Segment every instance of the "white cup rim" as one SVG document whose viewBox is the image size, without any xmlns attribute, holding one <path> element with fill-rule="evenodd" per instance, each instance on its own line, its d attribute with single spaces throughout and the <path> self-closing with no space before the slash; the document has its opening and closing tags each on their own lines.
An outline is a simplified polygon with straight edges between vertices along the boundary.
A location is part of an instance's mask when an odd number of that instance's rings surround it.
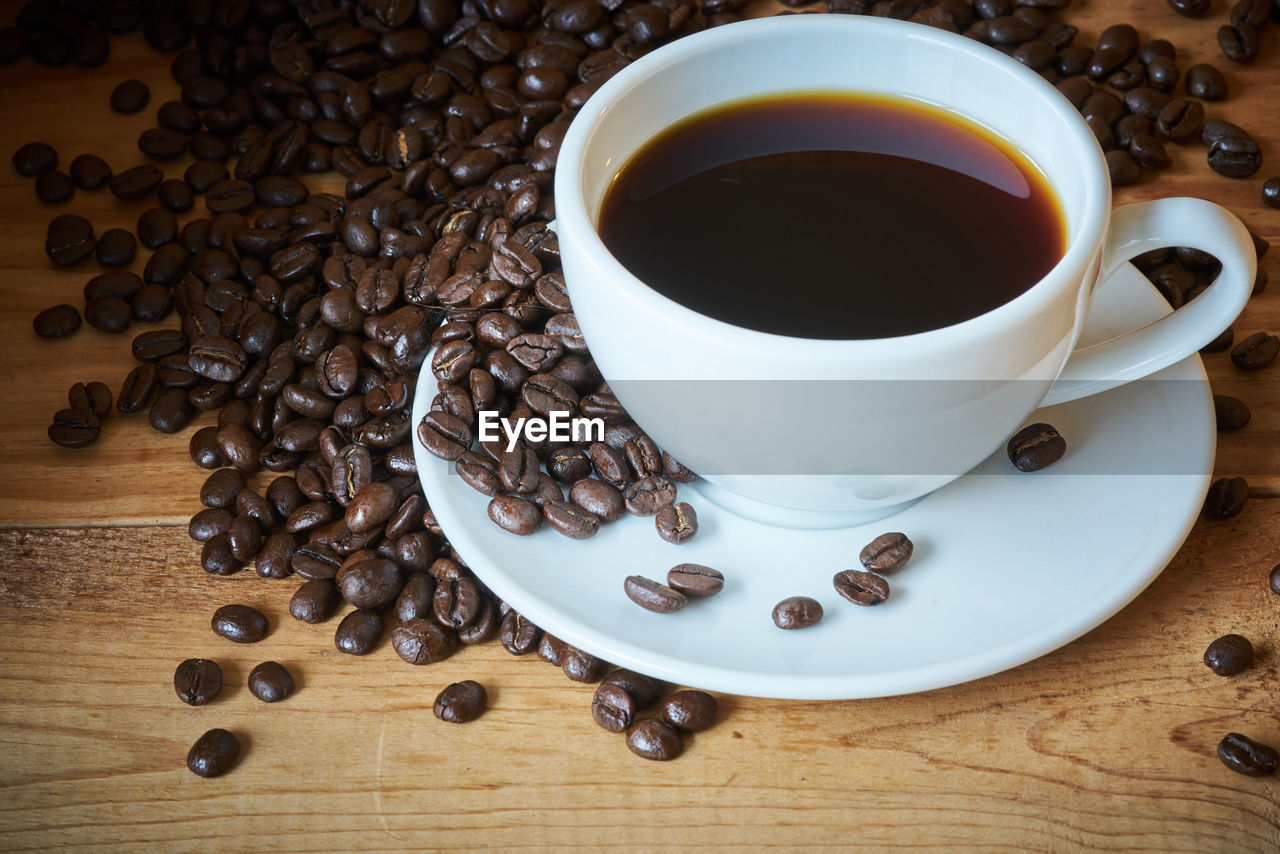
<svg viewBox="0 0 1280 854">
<path fill-rule="evenodd" d="M 893 19 L 842 15 L 786 15 L 735 22 L 678 39 L 638 59 L 606 81 L 576 115 L 559 149 L 555 183 L 557 230 L 572 233 L 585 252 L 593 258 L 613 288 L 621 288 L 625 297 L 662 315 L 681 327 L 695 329 L 742 349 L 766 348 L 778 357 L 793 353 L 813 356 L 891 356 L 896 352 L 918 352 L 923 347 L 953 347 L 980 343 L 996 329 L 1009 329 L 1036 315 L 1064 289 L 1077 286 L 1100 249 L 1109 221 L 1111 202 L 1110 179 L 1100 145 L 1077 110 L 1056 87 L 1015 60 L 975 40 L 932 27 Z M 828 38 L 835 29 L 856 30 L 860 37 L 919 40 L 943 46 L 972 62 L 995 66 L 1045 100 L 1081 154 L 1077 179 L 1083 189 L 1078 231 L 1069 235 L 1065 253 L 1044 277 L 1017 297 L 978 316 L 956 324 L 909 335 L 871 339 L 823 339 L 788 336 L 740 327 L 696 312 L 654 290 L 626 269 L 604 245 L 588 212 L 582 178 L 583 156 L 599 121 L 607 120 L 616 103 L 631 89 L 641 86 L 659 69 L 693 55 L 723 49 L 786 32 L 789 38 Z M 1045 174 L 1058 200 L 1062 199 L 1055 186 L 1066 177 Z M 814 91 L 810 85 L 796 91 Z"/>
</svg>

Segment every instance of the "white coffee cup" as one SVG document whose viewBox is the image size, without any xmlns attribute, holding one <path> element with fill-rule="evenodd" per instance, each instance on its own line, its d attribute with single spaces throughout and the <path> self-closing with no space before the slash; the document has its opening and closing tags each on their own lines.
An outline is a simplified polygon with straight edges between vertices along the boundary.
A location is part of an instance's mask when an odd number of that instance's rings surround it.
<svg viewBox="0 0 1280 854">
<path fill-rule="evenodd" d="M 560 253 L 573 310 L 600 369 L 631 416 L 659 445 L 716 487 L 715 494 L 741 512 L 815 526 L 851 523 L 885 515 L 961 476 L 1000 447 L 1036 407 L 1097 393 L 1158 371 L 1194 353 L 1234 321 L 1249 295 L 1256 269 L 1249 233 L 1230 212 L 1203 200 L 1177 197 L 1112 209 L 1108 170 L 1096 139 L 1074 107 L 1046 80 L 998 51 L 941 30 L 889 19 L 802 14 L 739 22 L 680 39 L 636 61 L 605 83 L 576 116 L 559 151 L 555 188 Z M 704 109 L 762 95 L 823 91 L 888 94 L 950 110 L 1011 143 L 1042 171 L 1063 209 L 1068 235 L 1066 254 L 1045 277 L 1015 299 L 971 320 L 918 334 L 874 340 L 816 340 L 781 336 L 737 327 L 687 309 L 645 285 L 610 255 L 595 228 L 605 191 L 620 168 L 643 144 L 668 126 Z M 1094 290 L 1135 254 L 1166 246 L 1193 246 L 1219 257 L 1224 267 L 1214 285 L 1177 312 L 1111 341 L 1075 350 Z"/>
</svg>

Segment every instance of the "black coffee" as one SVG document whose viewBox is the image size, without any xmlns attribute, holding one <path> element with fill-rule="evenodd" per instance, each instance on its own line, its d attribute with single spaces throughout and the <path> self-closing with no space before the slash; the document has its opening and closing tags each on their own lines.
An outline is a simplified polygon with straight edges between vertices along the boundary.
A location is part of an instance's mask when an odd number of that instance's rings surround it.
<svg viewBox="0 0 1280 854">
<path fill-rule="evenodd" d="M 893 337 L 942 328 L 980 315 L 1022 294 L 1054 266 L 1065 250 L 1065 225 L 1059 203 L 1038 170 L 1007 144 L 959 118 L 914 102 L 851 95 L 805 94 L 747 100 L 697 114 L 648 141 L 621 169 L 604 197 L 598 227 L 604 243 L 623 265 L 653 289 L 697 312 L 749 329 L 808 338 L 850 339 Z"/>
</svg>

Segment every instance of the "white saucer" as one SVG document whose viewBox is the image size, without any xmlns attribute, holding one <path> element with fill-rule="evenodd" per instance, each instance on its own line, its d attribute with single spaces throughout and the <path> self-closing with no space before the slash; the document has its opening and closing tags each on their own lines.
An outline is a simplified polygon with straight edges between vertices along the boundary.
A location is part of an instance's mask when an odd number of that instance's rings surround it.
<svg viewBox="0 0 1280 854">
<path fill-rule="evenodd" d="M 928 690 L 991 675 L 1048 653 L 1101 624 L 1141 592 L 1176 554 L 1199 512 L 1212 470 L 1216 439 L 1210 392 L 1200 359 L 1196 355 L 1150 378 L 1086 399 L 1042 410 L 1031 417 L 1054 424 L 1068 441 L 1067 457 L 1045 471 L 1025 475 L 1014 470 L 1002 450 L 967 475 L 892 517 L 862 526 L 835 530 L 796 530 L 748 521 L 703 498 L 698 482 L 679 486 L 680 495 L 698 510 L 700 531 L 682 547 L 659 540 L 651 519 L 629 517 L 605 526 L 592 540 L 571 541 L 546 527 L 523 538 L 499 530 L 486 516 L 487 498 L 466 485 L 447 464 L 416 447 L 418 471 L 431 508 L 460 555 L 494 592 L 546 631 L 603 659 L 682 685 L 752 696 L 805 699 L 865 698 Z M 909 565 L 889 578 L 893 593 L 885 604 L 873 608 L 854 606 L 833 591 L 832 575 L 856 566 L 860 547 L 885 531 L 904 531 L 917 545 Z M 623 578 L 634 573 L 663 580 L 669 567 L 682 561 L 711 565 L 727 576 L 723 593 L 667 616 L 646 612 L 623 595 Z M 1090 319 L 1082 343 L 1096 341 L 1169 311 L 1163 300 L 1137 271 L 1128 266 L 1098 293 L 1094 314 L 1108 317 L 1107 327 Z M 825 618 L 813 628 L 787 632 L 774 627 L 770 612 L 779 599 L 808 595 L 823 603 Z M 412 422 L 417 425 L 436 393 L 428 368 L 420 375 Z"/>
</svg>

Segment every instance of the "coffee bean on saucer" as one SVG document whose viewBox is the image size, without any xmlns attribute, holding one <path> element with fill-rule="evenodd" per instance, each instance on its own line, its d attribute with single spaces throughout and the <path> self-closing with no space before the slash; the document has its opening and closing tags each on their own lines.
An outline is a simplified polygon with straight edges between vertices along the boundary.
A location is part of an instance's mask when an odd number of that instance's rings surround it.
<svg viewBox="0 0 1280 854">
<path fill-rule="evenodd" d="M 472 680 L 464 680 L 449 685 L 439 693 L 433 704 L 433 713 L 439 720 L 455 723 L 465 723 L 476 719 L 483 713 L 487 705 L 487 694 L 483 685 Z"/>
<path fill-rule="evenodd" d="M 823 618 L 823 609 L 820 603 L 811 598 L 803 596 L 795 596 L 783 600 L 774 607 L 772 617 L 776 626 L 782 629 L 791 630 L 807 628 L 817 624 Z"/>
<path fill-rule="evenodd" d="M 659 536 L 667 542 L 679 545 L 689 541 L 697 533 L 698 525 L 697 512 L 686 502 L 678 502 L 674 504 L 661 507 L 655 515 L 655 526 Z"/>
<path fill-rule="evenodd" d="M 710 567 L 693 563 L 683 563 L 670 568 L 667 577 L 667 586 L 687 597 L 698 598 L 708 598 L 720 592 L 724 586 L 724 577 L 721 572 Z"/>
<path fill-rule="evenodd" d="M 1053 426 L 1043 423 L 1036 423 L 1019 430 L 1009 441 L 1007 447 L 1008 456 L 1015 467 L 1024 472 L 1034 472 L 1049 466 L 1062 458 L 1066 450 L 1066 441 Z"/>
<path fill-rule="evenodd" d="M 232 767 L 240 753 L 240 742 L 230 731 L 218 728 L 207 731 L 190 748 L 186 762 L 188 769 L 202 777 L 215 777 L 224 774 Z"/>
<path fill-rule="evenodd" d="M 678 730 L 661 720 L 647 718 L 634 722 L 627 730 L 626 739 L 628 748 L 637 755 L 646 759 L 660 761 L 668 761 L 677 758 L 683 750 L 683 740 Z"/>
<path fill-rule="evenodd" d="M 1235 772 L 1252 777 L 1271 776 L 1280 765 L 1280 756 L 1275 749 L 1237 733 L 1229 733 L 1218 743 L 1217 754 L 1222 763 Z"/>
<path fill-rule="evenodd" d="M 880 535 L 862 549 L 859 555 L 860 563 L 869 570 L 880 573 L 896 571 L 904 566 L 912 555 L 914 546 L 912 542 L 904 533 L 891 532 Z"/>
<path fill-rule="evenodd" d="M 662 716 L 668 724 L 684 732 L 700 732 L 710 728 L 715 722 L 717 711 L 717 703 L 713 696 L 705 692 L 697 690 L 682 690 L 672 694 L 662 705 Z"/>
<path fill-rule="evenodd" d="M 290 672 L 282 665 L 273 661 L 266 661 L 255 666 L 248 677 L 248 686 L 251 693 L 258 699 L 267 703 L 274 703 L 285 699 L 292 694 L 295 688 L 295 682 Z"/>
<path fill-rule="evenodd" d="M 1246 404 L 1239 399 L 1228 395 L 1215 394 L 1213 397 L 1217 429 L 1223 431 L 1239 429 L 1247 424 L 1251 417 L 1251 412 Z"/>
<path fill-rule="evenodd" d="M 77 330 L 81 324 L 81 315 L 74 306 L 67 304 L 59 304 L 41 311 L 33 320 L 33 329 L 38 336 L 46 338 L 56 338 L 68 336 Z"/>
<path fill-rule="evenodd" d="M 631 575 L 624 580 L 624 591 L 629 598 L 647 610 L 662 614 L 673 613 L 682 609 L 687 601 L 684 594 L 656 581 L 637 575 Z"/>
<path fill-rule="evenodd" d="M 1280 337 L 1263 332 L 1256 332 L 1234 346 L 1231 351 L 1231 360 L 1241 370 L 1256 371 L 1266 367 L 1275 361 L 1280 350 Z"/>
<path fill-rule="evenodd" d="M 1254 660 L 1254 647 L 1248 639 L 1238 634 L 1228 634 L 1214 640 L 1205 651 L 1203 658 L 1205 664 L 1215 673 L 1221 676 L 1231 676 L 1243 672 Z"/>
<path fill-rule="evenodd" d="M 845 570 L 836 574 L 833 579 L 833 584 L 836 590 L 842 597 L 855 604 L 866 606 L 880 605 L 888 599 L 890 590 L 887 580 L 871 572 L 852 570 Z"/>
<path fill-rule="evenodd" d="M 237 643 L 254 643 L 262 640 L 266 635 L 268 627 L 266 617 L 259 611 L 249 606 L 238 604 L 221 606 L 214 613 L 211 623 L 214 632 L 220 636 Z"/>
<path fill-rule="evenodd" d="M 223 676 L 221 668 L 215 661 L 204 659 L 188 659 L 179 664 L 174 675 L 174 687 L 178 696 L 183 702 L 193 706 L 207 704 L 218 694 L 222 686 Z"/>
<path fill-rule="evenodd" d="M 493 522 L 510 533 L 525 536 L 533 534 L 541 524 L 543 517 L 541 510 L 534 503 L 514 495 L 494 497 L 488 505 L 488 515 Z"/>
<path fill-rule="evenodd" d="M 1224 478 L 1213 481 L 1208 491 L 1204 506 L 1204 513 L 1211 518 L 1225 519 L 1237 516 L 1243 509 L 1248 499 L 1248 484 L 1244 477 Z"/>
</svg>

